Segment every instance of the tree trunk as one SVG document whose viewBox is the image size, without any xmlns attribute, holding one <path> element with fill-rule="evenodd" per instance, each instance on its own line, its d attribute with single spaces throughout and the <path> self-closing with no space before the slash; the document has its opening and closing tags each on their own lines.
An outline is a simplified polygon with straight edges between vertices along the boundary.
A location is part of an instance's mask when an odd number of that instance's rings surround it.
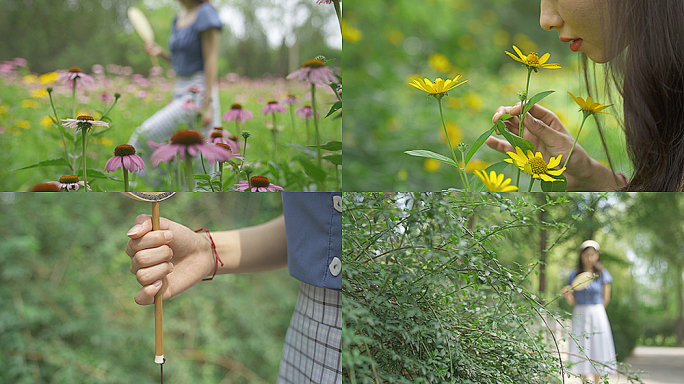
<svg viewBox="0 0 684 384">
<path fill-rule="evenodd" d="M 682 277 L 684 270 L 684 268 L 681 264 L 677 266 L 677 274 L 678 308 L 678 317 L 676 323 L 677 344 L 678 348 L 683 346 L 684 338 L 684 283 Z"/>
</svg>

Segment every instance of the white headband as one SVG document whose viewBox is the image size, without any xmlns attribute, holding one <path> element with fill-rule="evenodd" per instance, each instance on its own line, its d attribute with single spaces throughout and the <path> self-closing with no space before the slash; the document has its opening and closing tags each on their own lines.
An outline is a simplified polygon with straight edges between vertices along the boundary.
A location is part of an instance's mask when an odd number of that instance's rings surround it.
<svg viewBox="0 0 684 384">
<path fill-rule="evenodd" d="M 600 250 L 600 246 L 596 241 L 592 240 L 587 240 L 583 242 L 580 247 L 580 251 L 582 251 L 589 247 L 591 247 L 598 251 Z"/>
</svg>

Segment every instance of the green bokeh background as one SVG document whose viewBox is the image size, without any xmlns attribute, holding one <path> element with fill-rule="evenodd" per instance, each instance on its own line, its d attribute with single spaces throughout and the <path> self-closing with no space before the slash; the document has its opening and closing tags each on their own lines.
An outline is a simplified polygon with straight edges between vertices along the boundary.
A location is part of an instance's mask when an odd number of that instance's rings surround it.
<svg viewBox="0 0 684 384">
<path fill-rule="evenodd" d="M 516 45 L 526 54 L 532 51 L 552 54 L 549 62 L 562 64 L 562 69 L 540 71 L 531 75 L 530 96 L 545 90 L 556 90 L 540 103 L 553 110 L 574 136 L 578 131 L 582 116 L 567 91 L 585 97 L 578 55 L 570 51 L 568 45 L 559 41 L 557 31 L 544 31 L 539 25 L 539 2 L 527 0 L 429 0 L 421 2 L 400 0 L 389 2 L 347 2 L 345 13 L 346 29 L 343 33 L 344 43 L 345 108 L 344 137 L 344 189 L 351 191 L 390 190 L 431 191 L 461 186 L 456 169 L 445 164 L 435 171 L 428 171 L 424 159 L 404 154 L 405 150 L 426 149 L 451 157 L 444 135 L 436 99 L 408 85 L 412 76 L 434 80 L 438 77 L 449 78 L 461 73 L 468 83 L 453 90 L 443 100 L 446 125 L 456 125 L 451 141 L 472 144 L 480 134 L 491 128 L 493 112 L 501 105 L 512 105 L 518 101 L 517 92 L 524 91 L 527 71 L 522 65 L 508 57 L 503 51 L 513 52 L 512 45 Z M 630 165 L 624 149 L 624 140 L 613 116 L 602 117 L 615 170 L 629 175 Z M 602 161 L 607 160 L 594 123 L 590 118 L 583 129 L 580 142 L 590 155 Z M 482 167 L 501 161 L 507 157 L 483 145 L 470 163 Z M 510 168 L 505 171 L 509 178 L 514 175 Z M 522 189 L 527 190 L 527 181 L 521 181 Z M 608 108 L 613 114 L 620 108 Z"/>
<path fill-rule="evenodd" d="M 129 270 L 131 260 L 124 252 L 127 240 L 126 233 L 139 213 L 150 213 L 150 205 L 113 193 L 68 194 L 2 193 L 0 197 L 0 356 L 0 383 L 159 383 L 160 368 L 154 361 L 154 308 L 136 305 L 133 298 L 140 286 Z M 299 282 L 289 276 L 287 269 L 259 274 L 219 275 L 212 281 L 201 282 L 182 294 L 164 302 L 165 380 L 170 383 L 258 383 L 275 382 L 286 332 L 296 301 Z M 184 224 L 193 229 L 204 227 L 214 231 L 259 224 L 282 214 L 280 194 L 198 193 L 180 193 L 160 204 L 161 215 Z"/>
</svg>

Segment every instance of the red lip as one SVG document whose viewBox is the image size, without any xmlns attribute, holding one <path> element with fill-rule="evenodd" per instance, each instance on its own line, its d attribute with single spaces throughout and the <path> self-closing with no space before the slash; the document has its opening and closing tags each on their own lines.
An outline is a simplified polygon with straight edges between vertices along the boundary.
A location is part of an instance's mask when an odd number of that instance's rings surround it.
<svg viewBox="0 0 684 384">
<path fill-rule="evenodd" d="M 566 38 L 560 37 L 560 40 L 563 42 L 570 42 L 577 39 L 578 38 Z"/>
<path fill-rule="evenodd" d="M 573 52 L 577 52 L 580 48 L 582 44 L 583 40 L 581 38 L 575 40 L 571 43 L 570 48 Z"/>
</svg>

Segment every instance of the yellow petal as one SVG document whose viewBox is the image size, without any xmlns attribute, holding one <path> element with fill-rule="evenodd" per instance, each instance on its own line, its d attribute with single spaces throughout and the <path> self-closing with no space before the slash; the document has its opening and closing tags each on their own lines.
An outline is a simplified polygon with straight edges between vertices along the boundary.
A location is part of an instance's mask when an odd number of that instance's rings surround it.
<svg viewBox="0 0 684 384">
<path fill-rule="evenodd" d="M 554 176 L 559 176 L 565 171 L 565 167 L 557 170 L 555 169 L 551 169 L 547 170 L 547 173 Z"/>
<path fill-rule="evenodd" d="M 548 168 L 550 169 L 554 168 L 559 165 L 560 165 L 562 154 L 557 157 L 551 157 L 551 158 L 548 164 Z"/>
<path fill-rule="evenodd" d="M 537 177 L 542 179 L 542 180 L 550 182 L 559 181 L 558 179 L 555 179 L 551 177 L 546 174 L 542 174 Z"/>
<path fill-rule="evenodd" d="M 513 47 L 516 52 L 522 61 L 526 59 L 526 56 L 522 54 L 522 53 L 518 48 L 517 46 L 513 45 Z"/>
<path fill-rule="evenodd" d="M 542 65 L 550 58 L 550 53 L 545 53 L 545 54 L 540 57 L 539 56 L 538 62 L 541 66 Z"/>
</svg>

